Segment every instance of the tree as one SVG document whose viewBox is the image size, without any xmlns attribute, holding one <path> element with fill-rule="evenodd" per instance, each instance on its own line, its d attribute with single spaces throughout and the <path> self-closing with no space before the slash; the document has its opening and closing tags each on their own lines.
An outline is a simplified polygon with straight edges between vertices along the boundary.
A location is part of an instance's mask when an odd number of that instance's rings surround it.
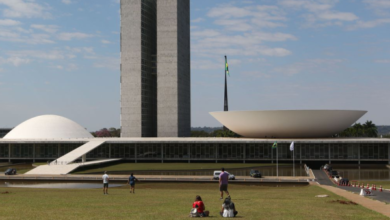
<svg viewBox="0 0 390 220">
<path fill-rule="evenodd" d="M 241 136 L 237 134 L 230 130 L 226 130 L 220 129 L 222 130 L 216 130 L 209 135 L 212 137 L 232 137 L 236 138 L 241 137 Z"/>
<path fill-rule="evenodd" d="M 110 132 L 109 132 L 107 128 L 104 128 L 100 130 L 95 132 L 96 137 L 112 137 Z"/>
<path fill-rule="evenodd" d="M 365 124 L 355 123 L 353 126 L 346 129 L 342 132 L 335 136 L 342 137 L 377 137 L 378 135 L 378 133 L 376 125 L 370 121 L 366 121 L 366 123 Z"/>
<path fill-rule="evenodd" d="M 210 135 L 209 133 L 202 130 L 200 131 L 191 131 L 191 137 L 209 137 Z"/>
</svg>

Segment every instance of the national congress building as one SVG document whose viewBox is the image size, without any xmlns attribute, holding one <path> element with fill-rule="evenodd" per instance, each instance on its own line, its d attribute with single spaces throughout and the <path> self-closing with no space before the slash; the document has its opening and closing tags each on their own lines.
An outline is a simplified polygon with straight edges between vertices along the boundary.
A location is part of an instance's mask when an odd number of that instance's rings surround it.
<svg viewBox="0 0 390 220">
<path fill-rule="evenodd" d="M 45 165 L 37 167 L 27 174 L 65 174 L 82 166 L 90 165 L 119 160 L 134 162 L 148 161 L 161 162 L 272 162 L 276 160 L 287 162 L 295 161 L 301 163 L 319 161 L 325 163 L 337 162 L 364 163 L 390 163 L 390 139 L 380 138 L 356 138 L 352 139 L 330 138 L 335 134 L 342 131 L 358 120 L 367 111 L 343 110 L 312 110 L 236 111 L 215 112 L 209 113 L 229 129 L 243 136 L 243 138 L 177 138 L 190 136 L 190 15 L 189 0 L 121 0 L 121 77 L 120 81 L 121 91 L 121 138 L 94 138 L 84 127 L 69 119 L 55 115 L 45 115 L 32 118 L 18 125 L 0 141 L 0 161 L 16 162 L 27 161 L 51 161 L 51 166 Z M 294 152 L 288 149 L 293 140 L 296 146 Z M 277 149 L 270 148 L 276 141 L 278 145 Z"/>
</svg>

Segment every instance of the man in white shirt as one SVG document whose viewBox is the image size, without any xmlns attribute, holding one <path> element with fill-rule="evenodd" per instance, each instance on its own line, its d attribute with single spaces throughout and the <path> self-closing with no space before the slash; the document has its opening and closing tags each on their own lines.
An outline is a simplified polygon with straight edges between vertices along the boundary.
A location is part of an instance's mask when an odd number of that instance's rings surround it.
<svg viewBox="0 0 390 220">
<path fill-rule="evenodd" d="M 102 175 L 103 183 L 103 192 L 104 194 L 108 194 L 108 190 L 109 176 L 107 175 L 107 171 L 105 171 L 103 177 Z"/>
</svg>

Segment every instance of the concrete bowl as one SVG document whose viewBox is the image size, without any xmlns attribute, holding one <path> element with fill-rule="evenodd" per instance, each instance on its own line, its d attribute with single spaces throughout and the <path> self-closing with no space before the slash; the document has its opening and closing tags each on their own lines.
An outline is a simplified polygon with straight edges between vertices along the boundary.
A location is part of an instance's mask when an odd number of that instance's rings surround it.
<svg viewBox="0 0 390 220">
<path fill-rule="evenodd" d="M 236 111 L 210 112 L 211 115 L 217 120 L 232 131 L 245 137 L 256 138 L 312 138 L 329 137 L 342 131 L 350 126 L 365 114 L 368 111 L 352 110 L 266 110 L 264 111 Z"/>
</svg>

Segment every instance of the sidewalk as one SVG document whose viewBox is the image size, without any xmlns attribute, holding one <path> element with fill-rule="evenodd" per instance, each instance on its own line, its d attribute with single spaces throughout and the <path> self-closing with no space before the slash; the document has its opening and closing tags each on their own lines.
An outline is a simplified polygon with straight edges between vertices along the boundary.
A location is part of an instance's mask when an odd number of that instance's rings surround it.
<svg viewBox="0 0 390 220">
<path fill-rule="evenodd" d="M 336 194 L 354 202 L 367 208 L 382 214 L 388 217 L 390 217 L 390 205 L 388 205 L 382 202 L 375 200 L 370 199 L 351 192 L 331 186 L 317 184 L 321 187 Z"/>
</svg>

